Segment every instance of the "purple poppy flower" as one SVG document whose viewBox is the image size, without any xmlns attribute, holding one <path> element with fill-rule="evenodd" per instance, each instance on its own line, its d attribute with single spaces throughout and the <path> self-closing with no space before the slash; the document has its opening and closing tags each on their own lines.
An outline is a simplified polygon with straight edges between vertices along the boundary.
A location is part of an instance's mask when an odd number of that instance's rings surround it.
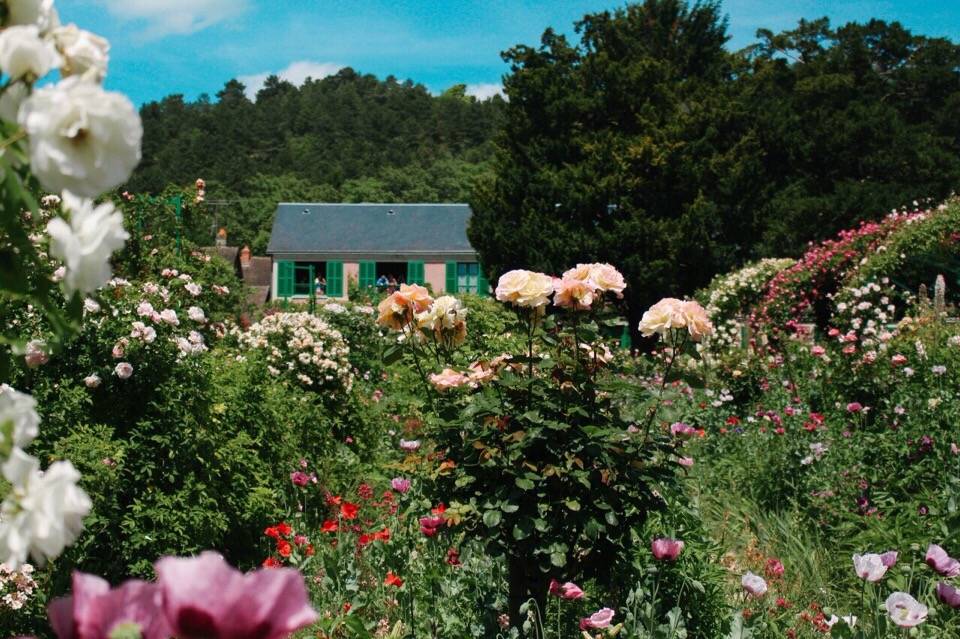
<svg viewBox="0 0 960 639">
<path fill-rule="evenodd" d="M 927 564 L 941 575 L 947 577 L 955 577 L 960 575 L 960 562 L 949 556 L 943 548 L 935 544 L 931 544 L 926 553 L 925 560 Z"/>
<path fill-rule="evenodd" d="M 666 538 L 659 538 L 652 541 L 651 548 L 654 557 L 658 560 L 675 561 L 684 548 L 684 541 Z"/>
<path fill-rule="evenodd" d="M 165 639 L 171 636 L 172 632 L 162 611 L 160 589 L 154 584 L 138 580 L 131 580 L 112 590 L 109 583 L 99 577 L 74 571 L 72 578 L 72 595 L 56 599 L 48 605 L 48 614 L 51 626 L 59 639 L 90 638 L 104 638 L 124 629 L 136 630 L 143 639 Z"/>
</svg>

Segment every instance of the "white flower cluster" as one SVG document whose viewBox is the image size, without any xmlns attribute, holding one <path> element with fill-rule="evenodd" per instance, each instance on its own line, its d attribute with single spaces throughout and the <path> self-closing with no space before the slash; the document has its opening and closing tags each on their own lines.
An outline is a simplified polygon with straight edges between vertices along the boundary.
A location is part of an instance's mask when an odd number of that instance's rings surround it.
<svg viewBox="0 0 960 639">
<path fill-rule="evenodd" d="M 886 344 L 892 337 L 896 329 L 892 327 L 896 320 L 897 307 L 895 300 L 897 295 L 888 278 L 884 277 L 878 281 L 871 281 L 858 286 L 844 288 L 833 297 L 834 305 L 834 312 L 830 323 L 843 334 L 840 340 L 851 343 L 858 342 L 866 354 L 874 350 L 882 352 L 886 350 Z"/>
<path fill-rule="evenodd" d="M 235 333 L 242 348 L 260 351 L 264 355 L 268 370 L 274 376 L 285 374 L 302 386 L 314 391 L 349 390 L 353 383 L 353 374 L 348 360 L 349 348 L 340 333 L 320 318 L 308 313 L 277 313 L 266 317 L 243 333 L 236 328 Z"/>
<path fill-rule="evenodd" d="M 33 398 L 4 384 L 0 386 L 0 470 L 11 487 L 0 505 L 0 559 L 8 570 L 14 570 L 23 565 L 29 554 L 41 565 L 47 560 L 58 556 L 66 546 L 73 542 L 82 529 L 82 520 L 90 511 L 92 504 L 85 492 L 76 485 L 81 476 L 69 461 L 56 461 L 45 471 L 41 471 L 39 460 L 23 451 L 39 433 L 39 419 Z"/>
<path fill-rule="evenodd" d="M 727 350 L 740 345 L 743 322 L 741 318 L 760 297 L 767 282 L 776 274 L 794 264 L 794 260 L 787 258 L 768 258 L 746 266 L 736 271 L 719 276 L 712 281 L 707 290 L 705 310 L 714 326 L 715 331 L 703 348 L 716 352 Z"/>
<path fill-rule="evenodd" d="M 34 567 L 30 564 L 24 564 L 17 569 L 13 569 L 6 564 L 0 562 L 0 610 L 7 608 L 11 610 L 20 610 L 27 602 L 38 586 L 33 578 Z"/>
<path fill-rule="evenodd" d="M 65 264 L 65 273 L 60 281 L 67 294 L 92 292 L 110 280 L 109 256 L 129 237 L 123 228 L 122 217 L 109 202 L 96 207 L 91 199 L 125 182 L 141 159 L 142 124 L 134 106 L 124 95 L 103 90 L 101 83 L 107 72 L 109 42 L 72 24 L 62 26 L 52 0 L 7 0 L 5 20 L 0 31 L 0 68 L 7 79 L 0 92 L 0 118 L 22 130 L 7 143 L 22 145 L 34 175 L 46 190 L 62 196 L 62 205 L 71 217 L 51 219 L 47 228 L 51 238 L 50 254 Z M 37 83 L 54 70 L 61 78 L 55 83 Z"/>
</svg>

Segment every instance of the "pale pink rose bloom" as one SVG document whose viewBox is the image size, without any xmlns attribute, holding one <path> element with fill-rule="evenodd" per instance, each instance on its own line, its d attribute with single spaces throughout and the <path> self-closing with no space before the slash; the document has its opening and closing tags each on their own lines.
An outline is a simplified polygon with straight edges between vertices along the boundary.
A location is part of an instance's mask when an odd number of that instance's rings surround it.
<svg viewBox="0 0 960 639">
<path fill-rule="evenodd" d="M 825 348 L 819 345 L 815 345 L 810 348 L 811 354 L 815 357 L 819 357 L 823 356 L 827 352 Z"/>
<path fill-rule="evenodd" d="M 115 369 L 115 373 L 120 379 L 125 380 L 131 377 L 134 370 L 132 365 L 126 362 L 121 362 L 116 365 Z"/>
<path fill-rule="evenodd" d="M 673 436 L 686 438 L 696 434 L 696 429 L 689 425 L 681 422 L 676 422 L 670 425 L 670 431 Z"/>
<path fill-rule="evenodd" d="M 461 373 L 449 368 L 445 368 L 441 373 L 429 375 L 429 380 L 432 386 L 437 390 L 441 392 L 452 388 L 456 388 L 465 385 L 469 381 L 467 377 Z"/>
<path fill-rule="evenodd" d="M 163 594 L 163 608 L 174 635 L 180 639 L 206 639 L 210 637 L 256 637 L 260 639 L 280 639 L 316 622 L 319 617 L 311 607 L 302 575 L 297 570 L 289 568 L 264 569 L 245 574 L 230 567 L 219 553 L 205 552 L 196 557 L 186 558 L 165 557 L 156 562 L 157 584 Z"/>
<path fill-rule="evenodd" d="M 652 553 L 657 560 L 674 561 L 682 551 L 685 543 L 681 540 L 666 538 L 659 538 L 652 541 L 651 547 Z"/>
<path fill-rule="evenodd" d="M 907 363 L 908 360 L 907 357 L 901 354 L 895 354 L 891 359 L 891 363 L 895 366 L 901 366 Z"/>
<path fill-rule="evenodd" d="M 164 322 L 171 325 L 175 326 L 179 326 L 179 320 L 175 311 L 171 309 L 165 309 L 160 312 L 160 319 Z"/>
<path fill-rule="evenodd" d="M 705 311 L 700 304 L 694 301 L 683 301 L 680 306 L 680 311 L 684 316 L 687 329 L 692 339 L 697 342 L 701 341 L 704 337 L 708 337 L 714 333 L 713 326 L 708 317 Z"/>
<path fill-rule="evenodd" d="M 131 580 L 112 590 L 108 582 L 98 577 L 74 571 L 72 578 L 72 592 L 70 596 L 52 600 L 48 607 L 48 614 L 52 628 L 59 639 L 89 638 L 94 639 L 110 637 L 123 626 L 135 626 L 141 639 L 166 639 L 173 634 L 162 611 L 160 589 L 154 584 L 138 580 Z"/>
<path fill-rule="evenodd" d="M 858 402 L 852 402 L 847 404 L 846 408 L 848 412 L 855 413 L 863 411 L 863 405 Z"/>
<path fill-rule="evenodd" d="M 888 568 L 881 555 L 874 553 L 867 553 L 862 555 L 858 554 L 853 554 L 853 564 L 857 576 L 869 582 L 875 582 L 882 578 L 886 572 Z"/>
<path fill-rule="evenodd" d="M 584 280 L 569 278 L 565 278 L 561 280 L 554 280 L 555 291 L 554 302 L 555 306 L 577 310 L 589 310 L 594 301 L 594 295 L 596 288 L 591 280 Z"/>
<path fill-rule="evenodd" d="M 648 309 L 643 315 L 639 324 L 639 330 L 646 337 L 656 334 L 664 335 L 671 329 L 686 328 L 686 319 L 682 311 L 682 301 L 675 298 L 664 298 Z"/>
<path fill-rule="evenodd" d="M 581 630 L 600 629 L 609 627 L 616 612 L 609 608 L 603 608 L 588 617 L 581 619 L 580 626 Z"/>
<path fill-rule="evenodd" d="M 955 577 L 960 575 L 960 562 L 949 556 L 943 548 L 935 544 L 931 544 L 926 551 L 925 562 L 936 571 L 943 576 L 948 577 Z"/>
<path fill-rule="evenodd" d="M 513 270 L 504 274 L 499 278 L 495 293 L 497 300 L 513 304 L 519 307 L 537 308 L 548 304 L 550 295 L 554 292 L 554 282 L 552 277 L 541 273 L 524 270 Z"/>
<path fill-rule="evenodd" d="M 93 389 L 99 387 L 102 381 L 100 377 L 96 374 L 92 374 L 84 378 L 84 383 L 87 388 Z"/>
<path fill-rule="evenodd" d="M 125 353 L 125 349 L 129 342 L 128 338 L 121 338 L 113 347 L 111 352 L 113 358 L 118 359 L 124 357 Z"/>
<path fill-rule="evenodd" d="M 49 356 L 45 350 L 45 343 L 40 340 L 31 340 L 26 344 L 24 357 L 26 365 L 30 368 L 36 368 L 48 362 Z"/>
<path fill-rule="evenodd" d="M 682 457 L 676 462 L 682 466 L 688 468 L 692 467 L 694 464 L 694 459 L 690 457 Z"/>
<path fill-rule="evenodd" d="M 189 283 L 184 286 L 185 290 L 195 297 L 200 295 L 202 291 L 201 287 L 195 283 Z"/>
<path fill-rule="evenodd" d="M 921 604 L 908 594 L 903 592 L 894 592 L 886 599 L 885 606 L 892 621 L 898 626 L 908 628 L 916 626 L 925 621 L 927 616 L 928 610 L 926 606 Z"/>
<path fill-rule="evenodd" d="M 762 597 L 767 591 L 767 583 L 763 578 L 749 571 L 742 576 L 741 583 L 744 590 L 750 595 L 754 597 Z"/>
<path fill-rule="evenodd" d="M 483 383 L 491 379 L 495 376 L 496 372 L 493 368 L 484 366 L 482 362 L 473 362 L 468 368 L 468 375 L 470 382 L 476 385 Z"/>
</svg>

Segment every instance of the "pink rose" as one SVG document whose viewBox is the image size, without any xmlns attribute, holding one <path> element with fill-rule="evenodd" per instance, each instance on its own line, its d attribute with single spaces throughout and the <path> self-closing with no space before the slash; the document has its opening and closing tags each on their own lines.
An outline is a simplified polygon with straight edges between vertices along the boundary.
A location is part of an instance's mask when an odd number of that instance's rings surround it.
<svg viewBox="0 0 960 639">
<path fill-rule="evenodd" d="M 132 365 L 127 362 L 121 362 L 116 365 L 115 369 L 115 373 L 120 379 L 125 380 L 131 377 L 134 370 Z"/>
<path fill-rule="evenodd" d="M 438 391 L 442 392 L 449 389 L 459 387 L 464 385 L 469 381 L 468 377 L 460 373 L 449 368 L 445 368 L 441 373 L 429 375 L 429 380 L 432 386 Z"/>
</svg>

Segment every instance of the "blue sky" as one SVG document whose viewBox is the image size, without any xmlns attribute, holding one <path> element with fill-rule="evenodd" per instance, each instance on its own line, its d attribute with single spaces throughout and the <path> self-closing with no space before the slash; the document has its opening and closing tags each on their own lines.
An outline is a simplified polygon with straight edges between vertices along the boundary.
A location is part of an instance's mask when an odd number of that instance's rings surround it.
<svg viewBox="0 0 960 639">
<path fill-rule="evenodd" d="M 495 91 L 507 69 L 498 54 L 516 43 L 535 44 L 547 25 L 569 34 L 575 21 L 585 13 L 623 6 L 623 2 L 596 0 L 184 0 L 56 0 L 62 19 L 107 37 L 113 45 L 107 87 L 127 93 L 137 105 L 177 92 L 192 100 L 202 93 L 213 95 L 232 77 L 238 77 L 254 88 L 268 73 L 279 73 L 298 83 L 308 76 L 321 77 L 344 65 L 383 77 L 389 75 L 421 82 L 436 92 L 462 81 L 481 97 Z M 723 9 L 729 17 L 732 48 L 749 44 L 759 26 L 777 30 L 792 27 L 800 17 L 829 16 L 834 24 L 874 17 L 899 21 L 915 32 L 960 40 L 960 11 L 948 8 L 955 0 L 724 0 Z"/>
</svg>

